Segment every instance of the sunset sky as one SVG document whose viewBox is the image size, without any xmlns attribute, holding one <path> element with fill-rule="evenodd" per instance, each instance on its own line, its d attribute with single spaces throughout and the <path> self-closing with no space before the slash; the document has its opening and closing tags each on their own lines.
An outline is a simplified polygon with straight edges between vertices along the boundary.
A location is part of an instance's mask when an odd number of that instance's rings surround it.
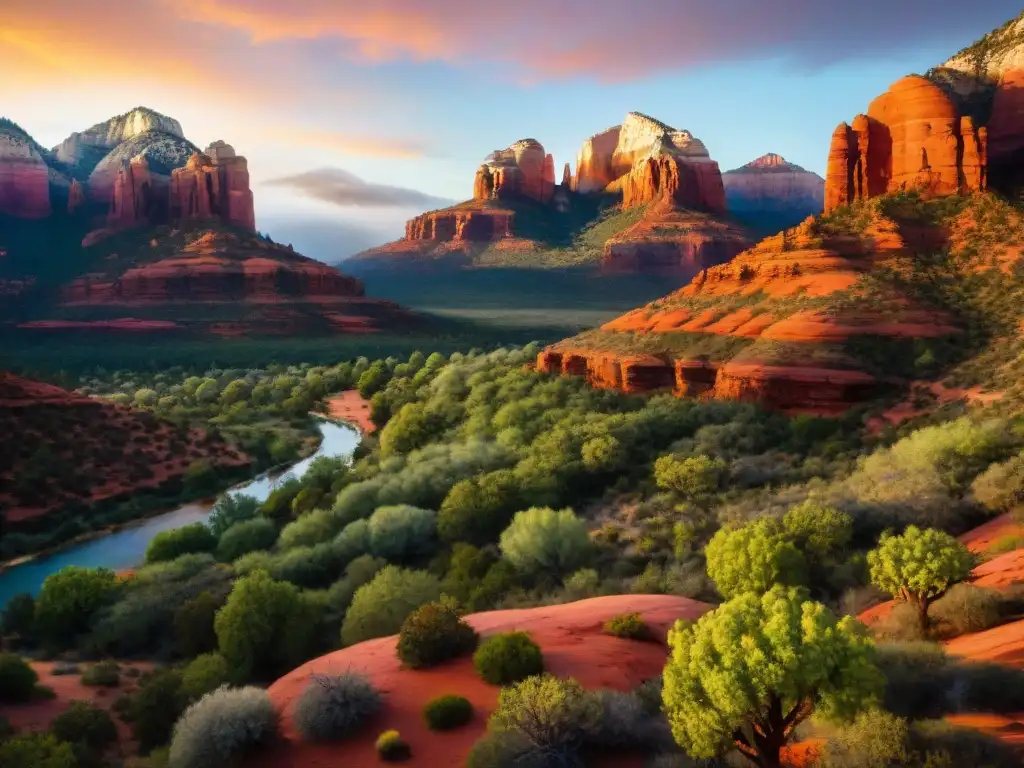
<svg viewBox="0 0 1024 768">
<path fill-rule="evenodd" d="M 850 119 L 900 75 L 924 71 L 1021 11 L 1020 1 L 861 0 L 855 3 L 818 0 L 535 0 L 504 2 L 433 0 L 134 0 L 123 3 L 91 3 L 74 0 L 1 0 L 0 5 L 0 113 L 18 122 L 45 146 L 141 104 L 179 119 L 189 139 L 201 146 L 223 138 L 249 159 L 259 228 L 317 258 L 331 260 L 398 236 L 406 217 L 471 195 L 473 172 L 485 155 L 522 137 L 535 137 L 554 155 L 559 177 L 586 137 L 620 122 L 629 109 L 644 112 L 700 137 L 725 171 L 771 151 L 823 175 L 830 135 L 840 121 Z"/>
</svg>

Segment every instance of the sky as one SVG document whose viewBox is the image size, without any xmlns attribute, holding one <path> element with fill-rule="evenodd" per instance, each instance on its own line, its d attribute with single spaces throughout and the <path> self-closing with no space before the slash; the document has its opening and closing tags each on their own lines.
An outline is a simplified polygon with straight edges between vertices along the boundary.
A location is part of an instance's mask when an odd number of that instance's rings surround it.
<svg viewBox="0 0 1024 768">
<path fill-rule="evenodd" d="M 201 147 L 222 138 L 248 159 L 259 229 L 309 255 L 329 262 L 401 236 L 406 218 L 471 196 L 474 171 L 486 155 L 521 138 L 537 138 L 554 157 L 558 176 L 586 138 L 621 122 L 627 111 L 641 111 L 700 138 L 724 172 L 771 151 L 824 176 L 830 138 L 836 124 L 850 120 L 899 77 L 931 68 L 1021 11 L 1019 0 L 974 0 L 968 4 L 927 0 L 773 0 L 503 0 L 132 0 L 122 3 L 86 3 L 79 0 L 0 0 L 0 113 L 16 121 L 45 146 L 55 146 L 69 134 L 141 105 L 179 119 L 188 138 Z"/>
</svg>

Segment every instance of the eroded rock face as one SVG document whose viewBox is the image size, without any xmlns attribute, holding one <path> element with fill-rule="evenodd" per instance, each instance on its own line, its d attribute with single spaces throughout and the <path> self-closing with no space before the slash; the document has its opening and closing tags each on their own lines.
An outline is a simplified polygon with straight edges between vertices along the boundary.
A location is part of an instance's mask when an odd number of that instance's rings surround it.
<svg viewBox="0 0 1024 768">
<path fill-rule="evenodd" d="M 249 229 L 255 229 L 253 198 L 249 185 L 249 175 L 245 158 L 236 155 L 232 147 L 221 141 L 210 146 L 205 153 L 194 153 L 184 168 L 176 169 L 171 173 L 170 186 L 170 217 L 175 220 L 218 220 Z"/>
<path fill-rule="evenodd" d="M 548 202 L 553 195 L 555 179 L 553 158 L 550 154 L 546 154 L 542 145 L 534 139 L 523 139 L 502 150 L 497 150 L 487 157 L 478 170 L 474 182 L 474 200 L 505 199 L 512 197 L 527 197 L 542 202 Z"/>
<path fill-rule="evenodd" d="M 471 209 L 463 210 L 455 208 L 421 215 L 407 222 L 405 239 L 409 241 L 450 241 L 454 242 L 485 241 L 510 236 L 513 216 L 512 211 Z"/>
<path fill-rule="evenodd" d="M 737 215 L 752 214 L 783 214 L 796 219 L 793 223 L 821 212 L 824 207 L 825 180 L 816 174 L 786 160 L 781 155 L 769 153 L 741 167 L 722 174 L 728 209 Z"/>
<path fill-rule="evenodd" d="M 75 215 L 86 204 L 86 198 L 84 189 L 80 183 L 76 180 L 72 180 L 69 186 L 68 193 L 68 197 L 67 210 L 69 215 Z"/>
<path fill-rule="evenodd" d="M 150 173 L 148 163 L 145 156 L 140 156 L 124 163 L 116 178 L 113 189 L 111 207 L 107 217 L 107 226 L 115 228 L 127 228 L 146 223 L 155 214 L 158 198 L 153 177 Z M 166 193 L 166 185 L 163 191 Z"/>
<path fill-rule="evenodd" d="M 1004 179 L 996 177 L 1011 177 L 1024 175 L 1023 165 L 1024 153 L 1024 60 L 1020 67 L 1008 70 L 1002 77 L 994 95 L 991 116 L 987 127 L 988 135 L 988 157 L 991 165 L 994 185 L 1009 186 L 1000 184 Z"/>
<path fill-rule="evenodd" d="M 29 140 L 17 134 L 2 132 L 0 136 L 0 213 L 20 218 L 37 219 L 49 216 L 52 211 L 50 199 L 49 170 L 43 158 Z"/>
<path fill-rule="evenodd" d="M 909 76 L 898 81 L 884 94 L 872 102 L 866 115 L 858 115 L 852 125 L 841 124 L 833 135 L 825 194 L 825 211 L 847 203 L 891 192 L 914 189 L 933 196 L 984 189 L 986 181 L 986 131 L 975 128 L 969 118 L 965 121 L 950 97 L 936 85 L 923 77 Z"/>
<path fill-rule="evenodd" d="M 624 207 L 635 207 L 668 198 L 684 206 L 715 212 L 725 212 L 725 195 L 719 166 L 711 159 L 703 143 L 684 130 L 679 130 L 636 112 L 628 114 L 623 124 L 591 137 L 584 144 L 578 157 L 575 187 L 577 192 L 622 191 Z"/>
<path fill-rule="evenodd" d="M 97 124 L 84 131 L 73 133 L 58 146 L 53 149 L 59 162 L 74 166 L 90 163 L 94 166 L 98 160 L 110 150 L 124 142 L 146 133 L 153 131 L 184 139 L 182 128 L 178 121 L 147 108 L 139 107 L 127 113 Z"/>
</svg>

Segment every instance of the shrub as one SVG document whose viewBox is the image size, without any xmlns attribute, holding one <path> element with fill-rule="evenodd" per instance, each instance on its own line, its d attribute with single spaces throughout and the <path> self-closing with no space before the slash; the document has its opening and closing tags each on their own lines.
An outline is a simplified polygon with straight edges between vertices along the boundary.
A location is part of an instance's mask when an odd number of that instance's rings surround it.
<svg viewBox="0 0 1024 768">
<path fill-rule="evenodd" d="M 369 525 L 366 520 L 357 520 L 348 524 L 334 539 L 335 549 L 340 559 L 346 564 L 361 556 L 369 554 L 370 550 L 370 540 Z"/>
<path fill-rule="evenodd" d="M 447 602 L 427 603 L 415 610 L 402 623 L 397 644 L 397 655 L 404 665 L 413 668 L 429 667 L 470 652 L 477 647 L 478 636 L 474 629 L 461 618 L 454 604 Z"/>
<path fill-rule="evenodd" d="M 523 734 L 517 731 L 489 731 L 475 743 L 468 757 L 466 765 L 470 768 L 506 768 L 511 765 L 520 768 L 547 768 L 551 763 L 545 760 L 545 756 L 538 751 Z"/>
<path fill-rule="evenodd" d="M 438 532 L 443 539 L 450 542 L 470 542 L 481 546 L 496 541 L 504 529 L 509 525 L 519 502 L 520 483 L 512 471 L 506 469 L 487 473 L 477 477 L 461 480 L 452 486 L 442 502 L 437 520 Z"/>
<path fill-rule="evenodd" d="M 638 748 L 648 751 L 655 749 L 671 749 L 674 743 L 666 721 L 660 712 L 660 691 L 654 702 L 648 701 L 648 691 L 627 693 L 611 690 L 602 690 L 593 694 L 600 705 L 601 711 L 599 722 L 586 736 L 587 744 L 601 747 Z"/>
<path fill-rule="evenodd" d="M 1024 453 L 1020 453 L 1003 462 L 993 464 L 974 479 L 971 485 L 971 493 L 976 500 L 990 510 L 1004 511 L 1024 499 Z"/>
<path fill-rule="evenodd" d="M 38 675 L 22 658 L 14 654 L 2 653 L 0 657 L 0 701 L 12 703 L 25 702 L 31 699 L 38 680 Z"/>
<path fill-rule="evenodd" d="M 343 739 L 351 735 L 380 709 L 382 697 L 365 676 L 352 672 L 347 672 L 339 676 L 313 675 L 295 706 L 294 723 L 304 740 L 311 741 L 330 741 Z"/>
<path fill-rule="evenodd" d="M 206 653 L 195 658 L 186 666 L 182 674 L 182 682 L 181 689 L 183 693 L 190 701 L 194 701 L 228 683 L 230 679 L 230 669 L 226 660 L 220 653 Z"/>
<path fill-rule="evenodd" d="M 947 593 L 932 605 L 930 615 L 940 633 L 945 637 L 953 637 L 965 634 L 984 631 L 998 625 L 1002 620 L 1001 598 L 998 591 L 963 583 L 952 586 Z"/>
<path fill-rule="evenodd" d="M 886 680 L 882 702 L 885 709 L 897 715 L 913 719 L 940 716 L 946 707 L 946 694 L 951 684 L 950 663 L 942 647 L 935 644 L 918 642 L 892 645 L 879 645 L 876 650 L 877 665 Z"/>
<path fill-rule="evenodd" d="M 501 691 L 497 706 L 488 724 L 489 730 L 496 732 L 510 731 L 522 734 L 537 752 L 550 756 L 555 764 L 570 764 L 587 735 L 599 730 L 602 714 L 602 707 L 597 696 L 586 691 L 575 679 L 562 680 L 547 673 L 529 677 Z"/>
<path fill-rule="evenodd" d="M 397 730 L 389 730 L 380 734 L 376 742 L 375 747 L 378 754 L 381 759 L 387 762 L 396 762 L 408 759 L 411 755 L 411 751 L 408 743 L 404 741 Z"/>
<path fill-rule="evenodd" d="M 723 597 L 728 599 L 746 592 L 762 594 L 777 584 L 795 586 L 802 584 L 806 577 L 806 563 L 804 557 L 792 542 L 777 520 L 762 518 L 738 528 L 722 528 L 712 537 L 705 550 L 708 574 Z"/>
<path fill-rule="evenodd" d="M 221 537 L 216 549 L 217 559 L 222 562 L 233 562 L 242 556 L 251 552 L 271 549 L 277 538 L 277 530 L 272 521 L 266 518 L 256 518 L 238 523 L 227 529 Z"/>
<path fill-rule="evenodd" d="M 152 563 L 173 560 L 182 555 L 195 553 L 212 552 L 217 548 L 217 539 L 211 530 L 203 523 L 199 522 L 158 533 L 151 541 L 146 551 L 146 563 Z"/>
<path fill-rule="evenodd" d="M 406 505 L 380 506 L 368 520 L 371 551 L 374 555 L 395 562 L 409 559 L 430 552 L 433 546 L 436 532 L 436 516 L 433 511 Z"/>
<path fill-rule="evenodd" d="M 342 641 L 348 645 L 398 632 L 407 616 L 415 609 L 440 597 L 441 589 L 439 579 L 426 571 L 408 570 L 390 565 L 379 571 L 369 583 L 359 587 L 345 616 L 341 634 Z"/>
<path fill-rule="evenodd" d="M 81 746 L 93 753 L 100 754 L 111 744 L 117 740 L 117 728 L 107 712 L 85 701 L 72 701 L 67 709 L 52 721 L 50 729 L 54 736 L 62 741 Z"/>
<path fill-rule="evenodd" d="M 652 634 L 639 613 L 629 613 L 616 616 L 604 623 L 604 632 L 618 637 L 641 640 L 650 638 Z"/>
<path fill-rule="evenodd" d="M 545 573 L 558 575 L 574 571 L 586 564 L 592 552 L 592 547 L 585 523 L 576 516 L 570 508 L 557 511 L 547 507 L 535 507 L 516 514 L 512 522 L 500 536 L 500 547 L 503 554 L 517 569 L 529 573 Z"/>
<path fill-rule="evenodd" d="M 120 665 L 113 661 L 102 661 L 91 666 L 82 674 L 81 681 L 84 685 L 104 687 L 117 687 L 120 683 Z"/>
<path fill-rule="evenodd" d="M 719 488 L 727 466 L 723 460 L 710 458 L 704 455 L 680 459 L 671 455 L 659 457 L 655 463 L 654 476 L 659 487 L 676 492 L 687 498 L 698 498 L 715 492 Z"/>
<path fill-rule="evenodd" d="M 241 494 L 227 493 L 217 501 L 207 522 L 215 536 L 222 537 L 226 531 L 240 523 L 254 518 L 258 514 L 260 503 L 253 497 Z"/>
<path fill-rule="evenodd" d="M 942 768 L 974 766 L 989 768 L 1020 768 L 1020 753 L 1010 744 L 973 728 L 957 727 L 943 721 L 914 722 L 911 727 L 911 743 L 918 753 L 924 756 L 924 768 Z"/>
<path fill-rule="evenodd" d="M 821 764 L 822 768 L 876 768 L 880 766 L 907 766 L 911 760 L 910 732 L 907 720 L 880 709 L 871 709 L 859 714 L 853 722 L 839 729 L 826 743 L 823 749 Z"/>
<path fill-rule="evenodd" d="M 461 696 L 449 694 L 437 697 L 428 702 L 423 709 L 423 719 L 430 730 L 437 731 L 449 730 L 468 723 L 473 718 L 473 706 L 469 700 Z"/>
<path fill-rule="evenodd" d="M 917 608 L 909 603 L 895 603 L 889 613 L 880 619 L 871 626 L 872 633 L 877 640 L 892 643 L 925 641 L 929 639 L 928 633 L 922 626 Z"/>
<path fill-rule="evenodd" d="M 330 510 L 316 509 L 302 515 L 292 522 L 285 526 L 281 532 L 278 542 L 279 549 L 289 549 L 301 546 L 310 546 L 333 539 L 344 528 L 344 523 L 340 515 Z"/>
<path fill-rule="evenodd" d="M 220 607 L 220 602 L 208 591 L 204 591 L 195 597 L 186 601 L 175 610 L 173 621 L 173 628 L 176 648 L 181 655 L 187 658 L 194 657 L 213 650 L 217 647 L 217 637 L 214 627 L 215 616 Z"/>
<path fill-rule="evenodd" d="M 513 632 L 491 636 L 482 642 L 473 657 L 474 667 L 481 678 L 494 685 L 506 685 L 522 680 L 527 677 L 541 674 L 544 669 L 542 653 L 539 647 L 526 632 Z"/>
<path fill-rule="evenodd" d="M 233 681 L 240 682 L 257 677 L 276 677 L 305 659 L 317 632 L 317 618 L 294 584 L 272 580 L 265 571 L 258 570 L 236 581 L 225 605 L 216 615 L 215 626 L 220 651 L 229 664 Z"/>
<path fill-rule="evenodd" d="M 194 768 L 207 765 L 212 766 L 239 761 L 246 752 L 274 737 L 278 731 L 278 715 L 265 690 L 253 687 L 234 689 L 223 687 L 206 695 L 187 709 L 175 726 L 169 754 L 171 768 Z"/>
<path fill-rule="evenodd" d="M 166 744 L 172 733 L 175 723 L 187 704 L 187 700 L 181 689 L 181 672 L 169 669 L 157 671 L 143 683 L 139 690 L 131 696 L 127 710 L 127 718 L 131 724 L 133 738 L 138 741 L 141 754 L 145 754 L 153 748 Z"/>
<path fill-rule="evenodd" d="M 117 587 L 115 573 L 107 569 L 92 569 L 69 566 L 47 577 L 36 601 L 35 627 L 38 632 L 47 642 L 57 647 L 65 647 L 71 644 L 76 636 L 88 630 L 92 617 L 99 608 L 108 602 Z"/>
<path fill-rule="evenodd" d="M 0 623 L 0 636 L 18 635 L 22 639 L 28 638 L 32 633 L 35 617 L 35 599 L 29 594 L 23 593 L 12 596 L 4 609 Z"/>
<path fill-rule="evenodd" d="M 77 761 L 71 745 L 60 741 L 48 733 L 30 733 L 16 736 L 0 743 L 0 764 L 7 768 L 77 768 Z"/>
</svg>

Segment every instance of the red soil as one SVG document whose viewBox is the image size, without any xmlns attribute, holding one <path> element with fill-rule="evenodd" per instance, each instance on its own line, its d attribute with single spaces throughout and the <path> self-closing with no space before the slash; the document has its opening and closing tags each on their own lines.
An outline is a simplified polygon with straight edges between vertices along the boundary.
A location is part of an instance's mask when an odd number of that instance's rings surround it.
<svg viewBox="0 0 1024 768">
<path fill-rule="evenodd" d="M 287 742 L 259 755 L 249 763 L 254 768 L 277 768 L 300 765 L 306 768 L 337 768 L 378 764 L 373 742 L 382 730 L 397 729 L 412 747 L 413 757 L 406 765 L 427 768 L 462 765 L 474 742 L 483 734 L 488 715 L 496 705 L 499 688 L 485 683 L 477 676 L 468 657 L 427 670 L 402 669 L 395 653 L 396 636 L 373 640 L 323 656 L 296 669 L 270 687 L 269 694 L 282 713 Z M 630 689 L 661 672 L 667 656 L 663 643 L 626 640 L 602 634 L 602 623 L 623 612 L 638 612 L 661 639 L 676 618 L 697 618 L 711 607 L 685 598 L 660 595 L 623 595 L 590 599 L 565 605 L 474 614 L 466 618 L 483 636 L 514 630 L 526 630 L 543 649 L 546 669 L 559 677 L 574 677 L 589 688 Z M 339 745 L 311 745 L 300 742 L 291 721 L 294 704 L 314 673 L 338 673 L 350 669 L 366 674 L 385 695 L 384 710 L 358 736 Z M 476 708 L 476 718 L 468 725 L 450 732 L 433 733 L 424 726 L 420 712 L 428 700 L 450 692 L 467 697 Z M 618 757 L 607 765 L 629 765 L 633 762 Z"/>
<path fill-rule="evenodd" d="M 333 418 L 340 419 L 352 423 L 365 434 L 371 434 L 376 430 L 376 426 L 370 418 L 370 403 L 360 395 L 357 390 L 348 390 L 327 399 L 328 414 Z"/>
<path fill-rule="evenodd" d="M 1017 534 L 1024 535 L 1024 525 L 1015 522 L 1011 513 L 1006 513 L 976 528 L 960 537 L 960 541 L 967 545 L 974 552 L 985 552 L 999 539 L 1005 536 Z"/>
<path fill-rule="evenodd" d="M 966 389 L 962 388 L 948 388 L 941 382 L 916 381 L 911 383 L 911 396 L 883 412 L 880 417 L 874 417 L 867 422 L 869 432 L 876 434 L 880 432 L 888 425 L 897 426 L 902 422 L 930 412 L 937 406 L 964 399 L 971 404 L 985 405 L 1002 399 L 1003 392 L 985 392 L 978 386 Z M 919 408 L 914 405 L 914 391 L 925 390 L 935 397 L 935 403 Z"/>
<path fill-rule="evenodd" d="M 1019 668 L 1024 668 L 1024 619 L 996 627 L 987 631 L 959 637 L 945 643 L 946 651 L 952 655 L 978 661 L 993 662 Z"/>
</svg>

